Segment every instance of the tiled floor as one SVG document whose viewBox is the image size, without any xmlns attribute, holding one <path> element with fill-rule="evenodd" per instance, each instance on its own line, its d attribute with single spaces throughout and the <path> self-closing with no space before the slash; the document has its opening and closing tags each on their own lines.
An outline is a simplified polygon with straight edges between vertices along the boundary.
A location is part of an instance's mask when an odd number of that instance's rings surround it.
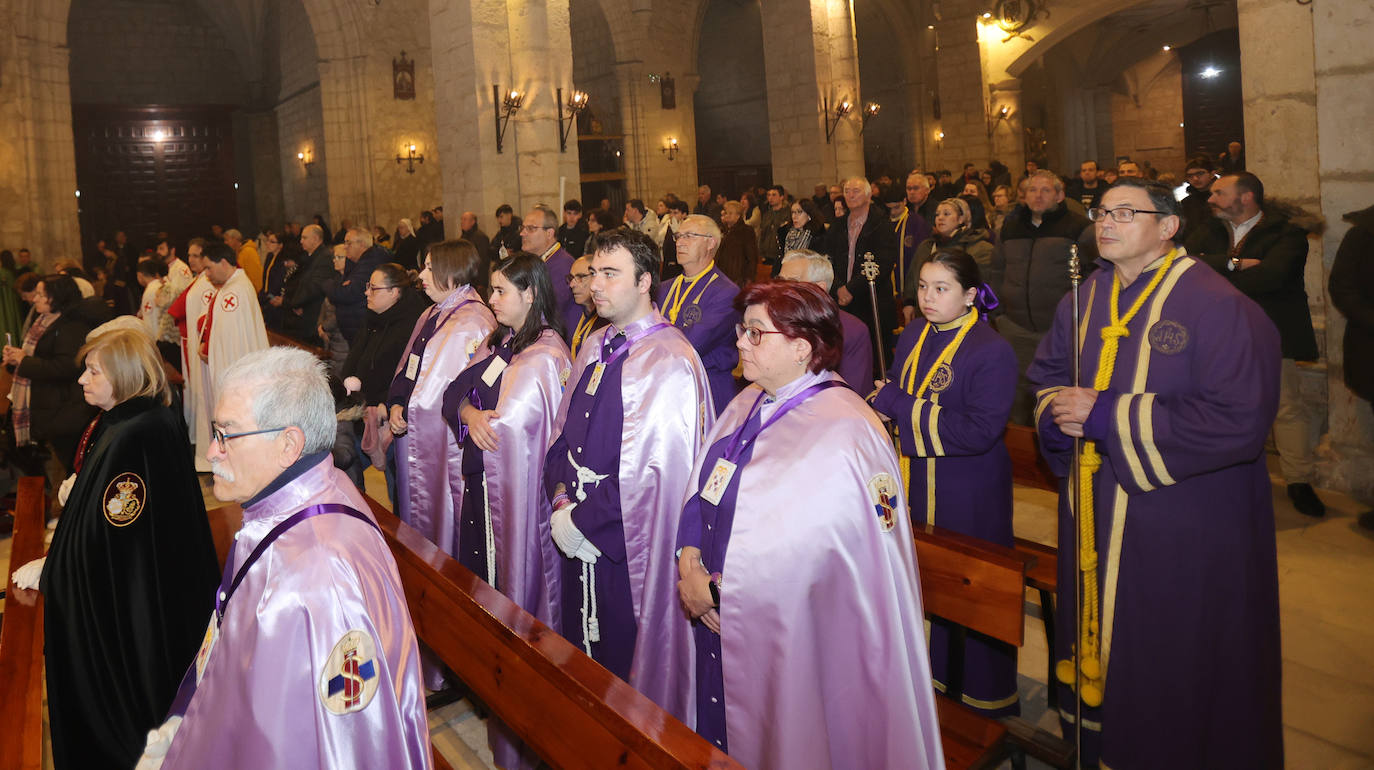
<svg viewBox="0 0 1374 770">
<path fill-rule="evenodd" d="M 1296 513 L 1276 478 L 1274 488 L 1280 580 L 1280 604 L 1284 666 L 1284 718 L 1287 765 L 1293 768 L 1374 768 L 1374 618 L 1374 534 L 1357 528 L 1354 517 L 1368 508 L 1343 495 L 1324 491 L 1320 493 L 1329 510 L 1325 519 L 1311 520 Z M 448 761 L 461 770 L 492 768 L 485 727 L 465 700 L 430 712 L 432 738 Z M 1057 733 L 1057 721 L 1045 709 L 1046 650 L 1040 620 L 1027 614 L 1025 644 L 1019 655 L 1024 716 Z M 1054 543 L 1054 496 L 1041 490 L 1016 489 L 1016 534 L 1043 542 Z M 379 472 L 369 470 L 366 488 L 375 499 L 386 500 L 385 485 Z M 9 573 L 9 538 L 0 539 L 0 575 Z M 1027 593 L 1028 604 L 1035 604 L 1034 593 Z M 207 505 L 217 504 L 207 492 Z"/>
</svg>

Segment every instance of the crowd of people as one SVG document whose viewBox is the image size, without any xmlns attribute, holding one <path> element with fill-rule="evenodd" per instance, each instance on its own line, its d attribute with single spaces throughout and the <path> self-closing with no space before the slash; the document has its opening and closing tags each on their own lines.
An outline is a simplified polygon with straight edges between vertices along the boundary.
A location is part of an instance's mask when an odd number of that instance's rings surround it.
<svg viewBox="0 0 1374 770">
<path fill-rule="evenodd" d="M 925 634 L 911 527 L 931 524 L 1002 546 L 1012 546 L 1012 467 L 1002 436 L 1009 421 L 1031 426 L 1064 487 L 1059 514 L 1058 683 L 1065 735 L 1082 727 L 1084 761 L 1118 766 L 1281 765 L 1276 551 L 1264 443 L 1272 428 L 1297 510 L 1322 515 L 1312 484 L 1312 421 L 1296 392 L 1297 366 L 1318 356 L 1302 280 L 1309 220 L 1266 197 L 1257 176 L 1194 157 L 1177 189 L 1130 160 L 1104 172 L 1087 160 L 1071 182 L 1031 164 L 1014 184 L 1005 166 L 843 180 L 798 198 L 778 184 L 730 199 L 702 185 L 693 204 L 672 195 L 623 205 L 499 208 L 490 238 L 469 211 L 449 238 L 440 207 L 386 228 L 293 223 L 248 239 L 232 228 L 132 255 L 122 233 L 100 248 L 102 262 L 38 276 L 0 253 L 0 272 L 31 308 L 2 357 L 12 370 L 15 440 L 50 445 L 70 488 L 48 561 L 24 574 L 47 595 L 53 736 L 92 735 L 54 752 L 59 765 L 231 766 L 271 755 L 310 765 L 347 749 L 388 766 L 428 766 L 423 696 L 457 683 L 416 641 L 395 569 L 361 495 L 366 467 L 381 469 L 399 518 L 562 636 L 748 767 L 943 765 L 932 691 L 957 677 L 965 704 L 993 717 L 1019 713 L 1015 648 L 974 635 L 958 643 L 940 625 Z M 143 689 L 128 693 L 94 663 L 109 588 L 88 574 L 96 562 L 123 576 L 157 573 L 167 538 L 182 538 L 185 581 L 145 580 L 121 599 L 133 616 L 171 612 L 152 646 L 115 646 Z M 216 497 L 244 505 L 244 526 L 216 594 L 206 531 L 166 523 L 169 501 L 202 511 L 191 469 L 213 472 Z M 500 767 L 535 767 L 540 759 L 494 717 L 488 735 Z M 1190 686 L 1228 698 L 1169 699 L 1167 671 L 1188 675 Z M 128 707 L 91 713 L 79 698 L 118 690 Z M 269 330 L 318 350 L 268 348 Z M 210 628 L 196 653 L 197 622 L 213 603 Z M 344 729 L 336 717 L 358 711 L 366 729 Z M 1162 734 L 1165 722 L 1198 726 Z"/>
</svg>

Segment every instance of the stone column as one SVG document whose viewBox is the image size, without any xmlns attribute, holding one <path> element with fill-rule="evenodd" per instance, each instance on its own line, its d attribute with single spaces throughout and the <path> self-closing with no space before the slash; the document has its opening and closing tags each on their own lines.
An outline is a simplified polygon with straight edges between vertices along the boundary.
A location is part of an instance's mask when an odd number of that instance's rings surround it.
<svg viewBox="0 0 1374 770">
<path fill-rule="evenodd" d="M 81 258 L 69 74 L 69 52 L 66 46 L 67 2 L 39 3 L 20 10 L 5 2 L 14 22 L 0 37 L 0 104 L 4 104 L 7 130 L 0 135 L 0 242 L 11 248 L 28 247 L 42 266 L 49 269 L 57 257 Z"/>
<path fill-rule="evenodd" d="M 927 133 L 929 170 L 949 169 L 958 177 L 964 161 L 984 165 L 990 159 L 986 114 L 987 93 L 983 73 L 983 55 L 978 37 L 979 30 L 977 10 L 982 8 L 971 2 L 945 2 L 942 20 L 937 21 L 936 79 L 940 102 L 940 118 L 928 121 Z M 1017 167 L 1003 159 L 1015 173 Z"/>
<path fill-rule="evenodd" d="M 567 177 L 569 198 L 577 188 L 578 158 L 576 143 L 570 140 L 567 152 L 559 151 L 556 88 L 563 87 L 565 100 L 573 86 L 568 3 L 545 0 L 519 4 L 495 0 L 431 0 L 429 8 L 436 97 L 436 117 L 439 152 L 445 158 L 442 173 L 446 213 L 474 210 L 488 234 L 495 230 L 494 210 L 505 202 L 522 214 L 538 202 L 558 208 L 558 177 Z M 514 88 L 524 94 L 523 106 L 510 120 L 504 136 L 502 153 L 497 153 L 493 85 L 506 94 Z"/>
<path fill-rule="evenodd" d="M 1266 195 L 1285 199 L 1323 215 L 1331 229 L 1325 238 L 1309 238 L 1311 258 L 1307 262 L 1306 288 L 1324 358 L 1318 365 L 1305 368 L 1304 396 L 1328 407 L 1328 432 L 1319 451 L 1321 486 L 1347 491 L 1367 500 L 1374 496 L 1374 427 L 1367 404 L 1352 397 L 1342 382 L 1340 339 L 1345 324 L 1338 312 L 1327 312 L 1326 291 L 1330 264 L 1345 228 L 1341 214 L 1365 207 L 1374 197 L 1374 154 L 1359 128 L 1372 122 L 1369 94 L 1374 87 L 1374 55 L 1359 35 L 1374 19 L 1374 11 L 1364 4 L 1342 3 L 1315 8 L 1281 0 L 1241 0 L 1238 5 L 1248 169 L 1266 182 Z"/>
<path fill-rule="evenodd" d="M 1329 228 L 1320 248 L 1321 259 L 1309 264 L 1309 275 L 1319 277 L 1324 290 L 1329 280 L 1330 266 L 1348 226 L 1341 215 L 1374 205 L 1374 145 L 1370 144 L 1368 129 L 1374 122 L 1374 52 L 1368 44 L 1367 31 L 1374 27 L 1374 5 L 1350 2 L 1310 6 L 1313 26 L 1318 168 L 1321 208 Z M 1326 486 L 1347 491 L 1366 503 L 1374 501 L 1374 418 L 1369 403 L 1358 398 L 1344 386 L 1342 342 L 1346 321 L 1339 311 L 1330 306 L 1325 314 L 1325 347 L 1327 355 L 1328 433 L 1323 446 L 1323 481 Z"/>
<path fill-rule="evenodd" d="M 989 100 L 990 116 L 988 125 L 991 133 L 988 147 L 989 159 L 998 159 L 1011 170 L 1013 180 L 1019 177 L 1019 170 L 1024 168 L 1025 150 L 1021 104 L 1021 79 L 1008 79 L 990 86 Z M 1006 108 L 1007 116 L 999 120 L 999 110 Z"/>
<path fill-rule="evenodd" d="M 859 131 L 862 102 L 859 86 L 857 47 L 852 10 L 848 0 L 772 0 L 762 4 L 762 13 L 773 181 L 793 191 L 808 191 L 815 183 L 831 183 L 845 176 L 864 173 L 863 144 Z M 848 100 L 853 106 L 851 113 L 839 121 L 828 144 L 826 140 L 826 120 L 821 110 L 827 96 L 832 110 L 839 101 Z"/>
</svg>

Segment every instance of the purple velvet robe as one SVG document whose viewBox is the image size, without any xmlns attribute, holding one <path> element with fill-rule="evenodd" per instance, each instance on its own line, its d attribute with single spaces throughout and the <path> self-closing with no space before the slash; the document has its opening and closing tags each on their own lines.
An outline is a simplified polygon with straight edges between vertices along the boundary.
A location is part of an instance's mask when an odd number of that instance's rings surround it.
<svg viewBox="0 0 1374 770">
<path fill-rule="evenodd" d="M 696 462 L 679 533 L 679 546 L 699 546 L 707 571 L 721 574 L 720 636 L 697 622 L 698 731 L 748 768 L 898 767 L 942 768 L 943 759 L 926 647 L 911 526 L 899 493 L 900 474 L 892 447 L 874 413 L 849 388 L 835 387 L 815 393 L 769 426 L 748 446 L 718 507 L 697 495 L 734 434 L 744 423 L 762 389 L 751 385 L 729 405 L 707 439 L 709 447 Z M 794 394 L 839 376 L 827 372 L 804 375 L 782 389 L 750 422 L 760 425 Z"/>
<path fill-rule="evenodd" d="M 323 514 L 300 522 L 275 540 L 248 572 L 229 603 L 202 676 L 163 763 L 164 769 L 365 767 L 429 768 L 432 761 L 416 638 L 395 561 L 380 532 L 365 523 L 341 514 Z M 234 572 L 269 531 L 292 514 L 315 504 L 340 503 L 371 516 L 369 507 L 346 475 L 327 456 L 284 486 L 246 508 L 230 559 Z M 338 675 L 330 658 L 350 632 L 361 632 L 371 643 L 362 646 L 362 676 L 366 682 L 358 710 L 336 713 L 325 702 L 331 679 Z"/>
<path fill-rule="evenodd" d="M 729 403 L 737 391 L 733 371 L 738 366 L 739 358 L 734 327 L 742 321 L 742 315 L 734 306 L 734 302 L 741 289 L 718 268 L 712 268 L 708 274 L 701 277 L 681 305 L 674 325 L 682 331 L 697 352 L 706 371 L 714 403 L 718 411 Z M 657 299 L 660 311 L 666 316 L 670 310 L 664 303 L 675 281 L 683 281 L 682 290 L 686 289 L 690 282 L 680 278 L 660 283 Z"/>
<path fill-rule="evenodd" d="M 552 329 L 546 329 L 536 341 L 513 357 L 508 344 L 494 351 L 484 342 L 473 358 L 474 362 L 456 378 L 445 396 L 444 417 L 455 431 L 459 428 L 458 411 L 466 401 L 484 410 L 495 409 L 502 416 L 492 424 L 500 444 L 495 452 L 483 452 L 471 441 L 463 443 L 464 476 L 456 546 L 458 560 L 551 628 L 560 628 L 559 579 L 563 561 L 551 539 L 549 520 L 551 509 L 548 498 L 540 493 L 544 454 L 552 439 L 551 433 L 571 363 L 566 345 Z M 488 720 L 488 739 L 497 765 L 506 768 L 537 766 L 539 758 L 495 718 Z M 489 386 L 483 378 L 497 356 L 508 364 Z M 494 548 L 488 553 L 488 530 Z M 488 565 L 494 565 L 494 575 L 489 574 Z"/>
<path fill-rule="evenodd" d="M 495 318 L 474 289 L 465 285 L 421 315 L 403 355 L 387 402 L 404 404 L 408 431 L 396 439 L 398 498 L 398 516 L 449 554 L 455 556 L 455 505 L 461 498 L 461 448 L 441 415 L 443 396 L 450 382 L 466 367 L 482 341 L 495 327 Z M 417 376 L 412 382 L 406 375 L 411 354 L 421 356 Z"/>
<path fill-rule="evenodd" d="M 838 311 L 843 333 L 843 351 L 838 373 L 851 388 L 862 396 L 872 392 L 874 379 L 873 364 L 873 350 L 868 327 L 857 317 L 841 309 Z"/>
<path fill-rule="evenodd" d="M 1105 691 L 1101 708 L 1083 708 L 1084 758 L 1114 767 L 1222 767 L 1277 768 L 1282 766 L 1281 675 L 1275 525 L 1264 444 L 1277 409 L 1280 354 L 1278 333 L 1260 308 L 1204 263 L 1181 255 L 1121 338 L 1109 389 L 1099 395 L 1084 428 L 1104 460 L 1093 480 Z M 1074 444 L 1055 426 L 1049 405 L 1058 390 L 1072 383 L 1073 330 L 1070 296 L 1059 303 L 1053 328 L 1041 344 L 1027 375 L 1038 390 L 1036 418 L 1043 451 L 1057 474 L 1067 476 Z M 1067 659 L 1075 639 L 1076 523 L 1066 491 L 1060 501 L 1057 660 Z M 1080 287 L 1083 325 L 1082 382 L 1091 388 L 1101 348 L 1114 268 L 1104 262 Z M 1158 260 L 1119 294 L 1123 315 L 1161 267 Z M 1074 694 L 1061 686 L 1060 709 L 1067 736 L 1073 734 Z"/>
<path fill-rule="evenodd" d="M 888 376 L 889 380 L 874 400 L 874 407 L 898 424 L 902 453 L 912 463 L 908 502 L 914 524 L 931 524 L 1008 547 L 1013 546 L 1011 462 L 1003 439 L 1018 377 L 1016 357 L 1009 343 L 981 320 L 969 332 L 948 364 L 949 378 L 938 374 L 922 399 L 905 392 L 899 377 L 927 322 L 922 320 L 909 324 L 899 339 Z M 962 702 L 992 717 L 1019 713 L 1016 648 L 1003 642 L 971 635 L 966 638 Z M 918 387 L 943 350 L 953 342 L 966 317 L 931 327 L 917 363 L 915 383 Z M 944 691 L 949 675 L 949 628 L 938 621 L 931 626 L 930 649 L 936 690 Z"/>
<path fill-rule="evenodd" d="M 900 289 L 906 285 L 906 276 L 914 268 L 919 270 L 920 265 L 913 265 L 917 247 L 933 233 L 932 225 L 908 202 L 907 207 L 907 218 L 900 224 L 896 224 L 899 254 L 897 265 L 896 286 Z"/>
<path fill-rule="evenodd" d="M 574 301 L 571 288 L 566 279 L 571 272 L 575 258 L 560 245 L 544 260 L 552 285 L 553 293 L 556 300 L 556 311 L 564 326 L 563 336 L 565 341 L 570 341 L 573 327 L 581 316 L 583 308 Z"/>
<path fill-rule="evenodd" d="M 675 328 L 665 328 L 634 342 L 627 353 L 607 367 L 594 396 L 585 392 L 606 338 L 621 331 L 607 325 L 590 336 L 575 359 L 545 467 L 545 487 L 551 498 L 556 484 L 563 483 L 574 501 L 577 475 L 568 458 L 608 478 L 583 485 L 587 496 L 572 513 L 572 521 L 602 554 L 593 567 L 601 640 L 591 644 L 593 657 L 689 726 L 695 722 L 691 633 L 678 602 L 675 537 L 692 464 L 715 414 L 706 375 L 688 340 Z M 562 632 L 573 643 L 583 647 L 581 562 L 562 557 Z M 628 337 L 667 320 L 655 311 L 624 329 Z"/>
</svg>

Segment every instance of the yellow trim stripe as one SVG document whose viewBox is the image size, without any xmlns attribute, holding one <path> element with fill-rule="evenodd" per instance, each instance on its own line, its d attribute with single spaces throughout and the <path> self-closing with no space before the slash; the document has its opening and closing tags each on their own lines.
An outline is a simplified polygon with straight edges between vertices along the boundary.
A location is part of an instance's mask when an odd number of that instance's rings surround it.
<svg viewBox="0 0 1374 770">
<path fill-rule="evenodd" d="M 1182 258 L 1177 260 L 1170 273 L 1161 283 L 1155 296 L 1151 301 L 1150 311 L 1138 344 L 1139 348 L 1137 355 L 1135 376 L 1131 392 L 1140 393 L 1145 391 L 1152 349 L 1149 342 L 1149 331 L 1160 319 L 1164 305 L 1181 276 L 1197 262 L 1190 258 Z"/>
<path fill-rule="evenodd" d="M 1066 386 L 1053 386 L 1039 391 L 1037 395 L 1038 401 L 1034 416 L 1034 426 L 1038 426 L 1041 420 L 1043 412 L 1049 405 L 1052 401 L 1054 396 Z"/>
<path fill-rule="evenodd" d="M 1168 472 L 1154 439 L 1153 414 L 1154 404 L 1156 397 L 1156 393 L 1145 393 L 1138 402 L 1138 419 L 1140 435 L 1140 444 L 1153 472 L 1163 486 L 1173 485 L 1177 482 Z"/>
<path fill-rule="evenodd" d="M 1102 617 L 1101 652 L 1101 668 L 1103 681 L 1106 682 L 1113 635 L 1114 613 L 1118 582 L 1120 561 L 1127 515 L 1128 498 L 1122 487 L 1117 483 L 1115 490 L 1111 531 L 1108 549 L 1104 589 L 1105 602 Z"/>
<path fill-rule="evenodd" d="M 936 524 L 935 516 L 936 506 L 936 470 L 934 457 L 926 460 L 927 470 L 927 508 L 926 523 L 932 526 Z"/>
<path fill-rule="evenodd" d="M 988 710 L 993 710 L 1010 706 L 1018 701 L 1019 695 L 1014 693 L 1007 697 L 991 701 L 974 698 L 966 694 L 961 695 L 962 702 L 973 707 Z M 933 687 L 942 694 L 947 693 L 947 685 L 937 679 L 932 678 Z"/>
<path fill-rule="evenodd" d="M 922 398 L 916 398 L 913 405 L 911 422 L 912 426 L 912 436 L 913 444 L 917 457 L 926 457 L 928 453 L 925 446 L 925 442 L 921 428 L 921 415 L 926 399 Z"/>
<path fill-rule="evenodd" d="M 943 456 L 944 452 L 942 442 L 939 435 L 938 428 L 938 417 L 941 407 L 932 400 L 932 405 L 929 411 L 928 424 L 928 431 L 932 450 L 931 454 L 935 456 Z"/>
<path fill-rule="evenodd" d="M 1101 732 L 1101 722 L 1099 721 L 1084 719 L 1083 724 L 1084 729 Z M 1076 718 L 1074 712 L 1064 709 L 1066 708 L 1060 707 L 1059 712 L 1060 717 L 1071 724 L 1075 722 Z"/>
<path fill-rule="evenodd" d="M 1122 394 L 1115 405 L 1115 417 L 1117 434 L 1121 439 L 1121 448 L 1123 457 L 1136 485 L 1146 492 L 1152 491 L 1156 488 L 1149 481 L 1145 474 L 1139 455 L 1136 450 L 1130 423 L 1130 407 L 1136 398 L 1136 394 Z"/>
<path fill-rule="evenodd" d="M 1097 284 L 1093 281 L 1090 285 L 1090 290 L 1087 304 L 1081 307 L 1083 315 L 1079 330 L 1079 351 L 1084 348 L 1091 322 L 1092 312 L 1094 305 Z M 1074 386 L 1081 386 L 1081 383 L 1073 383 Z M 1082 366 L 1080 361 L 1080 372 L 1082 375 Z"/>
</svg>

